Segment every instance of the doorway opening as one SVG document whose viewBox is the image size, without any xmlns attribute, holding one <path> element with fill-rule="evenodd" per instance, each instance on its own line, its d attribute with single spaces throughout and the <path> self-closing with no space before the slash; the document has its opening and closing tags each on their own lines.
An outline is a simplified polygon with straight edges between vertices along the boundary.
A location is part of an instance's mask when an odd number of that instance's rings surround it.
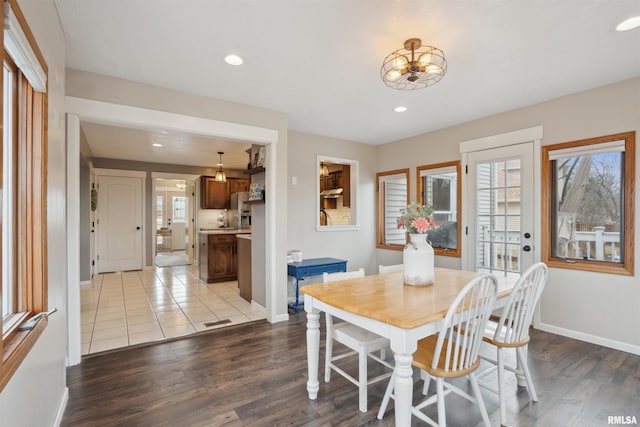
<svg viewBox="0 0 640 427">
<path fill-rule="evenodd" d="M 163 267 L 190 265 L 194 264 L 195 230 L 195 181 L 187 179 L 175 179 L 153 178 L 153 221 L 155 228 L 155 249 L 154 266 Z"/>
</svg>

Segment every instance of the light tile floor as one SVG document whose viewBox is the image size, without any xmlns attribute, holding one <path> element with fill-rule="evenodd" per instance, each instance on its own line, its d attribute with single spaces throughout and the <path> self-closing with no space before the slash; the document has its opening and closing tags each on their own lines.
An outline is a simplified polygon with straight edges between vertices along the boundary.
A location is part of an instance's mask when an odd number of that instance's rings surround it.
<svg viewBox="0 0 640 427">
<path fill-rule="evenodd" d="M 90 284 L 81 286 L 81 339 L 83 355 L 154 341 L 182 336 L 197 332 L 265 318 L 265 309 L 259 305 L 250 303 L 240 297 L 236 281 L 207 284 L 198 278 L 197 271 L 191 266 L 177 266 L 138 271 L 101 274 L 94 276 Z M 208 322 L 214 322 L 227 319 L 231 322 L 214 326 L 204 326 Z"/>
</svg>

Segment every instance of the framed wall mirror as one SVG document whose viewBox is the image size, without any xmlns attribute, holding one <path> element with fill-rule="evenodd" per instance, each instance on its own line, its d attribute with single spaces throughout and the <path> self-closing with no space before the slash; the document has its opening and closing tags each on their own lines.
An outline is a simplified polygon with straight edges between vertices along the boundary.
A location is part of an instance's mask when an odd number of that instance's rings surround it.
<svg viewBox="0 0 640 427">
<path fill-rule="evenodd" d="M 448 162 L 417 167 L 417 199 L 418 203 L 434 207 L 433 217 L 440 228 L 429 230 L 428 239 L 433 247 L 436 255 L 461 257 L 460 243 L 461 227 L 461 167 L 459 161 Z"/>
<path fill-rule="evenodd" d="M 359 223 L 357 204 L 358 179 L 359 173 L 359 162 L 354 160 L 318 155 L 316 163 L 317 167 L 317 184 L 316 195 L 317 205 L 316 230 L 321 231 L 330 231 L 351 230 L 358 229 Z"/>
</svg>

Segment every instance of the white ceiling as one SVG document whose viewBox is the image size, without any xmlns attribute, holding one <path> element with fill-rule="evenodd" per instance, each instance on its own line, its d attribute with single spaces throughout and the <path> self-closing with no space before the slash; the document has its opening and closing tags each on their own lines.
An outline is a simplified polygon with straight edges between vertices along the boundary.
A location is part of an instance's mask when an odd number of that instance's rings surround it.
<svg viewBox="0 0 640 427">
<path fill-rule="evenodd" d="M 212 139 L 199 135 L 171 132 L 163 133 L 158 130 L 133 129 L 88 122 L 84 122 L 80 125 L 95 158 L 117 159 L 155 163 L 183 165 L 217 168 L 220 158 L 218 151 L 224 152 L 222 158 L 223 168 L 240 169 L 246 169 L 249 161 L 249 156 L 245 151 L 250 148 L 252 144 Z M 155 147 L 151 144 L 161 144 L 163 147 Z"/>
<path fill-rule="evenodd" d="M 381 144 L 640 75 L 640 28 L 619 34 L 614 28 L 621 20 L 640 14 L 640 0 L 548 0 L 512 1 L 499 0 L 469 1 L 415 0 L 171 0 L 55 0 L 67 39 L 67 67 L 286 112 L 290 129 L 372 144 Z M 398 91 L 383 85 L 379 73 L 383 58 L 413 36 L 444 50 L 449 69 L 440 84 L 417 91 Z M 232 67 L 222 61 L 229 52 L 244 57 L 244 66 Z M 392 112 L 398 104 L 409 108 L 404 114 Z"/>
</svg>

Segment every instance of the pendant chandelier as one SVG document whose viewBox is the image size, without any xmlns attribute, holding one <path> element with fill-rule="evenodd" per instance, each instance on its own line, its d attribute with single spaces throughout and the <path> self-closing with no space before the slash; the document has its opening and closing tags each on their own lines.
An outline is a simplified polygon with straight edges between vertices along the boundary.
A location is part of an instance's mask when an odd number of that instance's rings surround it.
<svg viewBox="0 0 640 427">
<path fill-rule="evenodd" d="M 226 175 L 222 168 L 223 165 L 222 160 L 222 156 L 225 152 L 218 152 L 218 153 L 220 157 L 220 162 L 218 163 L 219 169 L 216 173 L 214 179 L 215 182 L 224 183 L 226 182 Z"/>
<path fill-rule="evenodd" d="M 322 162 L 320 164 L 320 176 L 323 177 L 329 176 L 329 171 L 327 165 Z"/>
<path fill-rule="evenodd" d="M 404 47 L 393 52 L 386 57 L 380 71 L 381 77 L 385 84 L 392 88 L 400 90 L 412 90 L 424 88 L 433 85 L 441 80 L 444 76 L 447 70 L 447 63 L 442 50 L 432 46 L 423 45 L 420 39 L 416 38 L 412 38 L 405 41 Z"/>
</svg>

